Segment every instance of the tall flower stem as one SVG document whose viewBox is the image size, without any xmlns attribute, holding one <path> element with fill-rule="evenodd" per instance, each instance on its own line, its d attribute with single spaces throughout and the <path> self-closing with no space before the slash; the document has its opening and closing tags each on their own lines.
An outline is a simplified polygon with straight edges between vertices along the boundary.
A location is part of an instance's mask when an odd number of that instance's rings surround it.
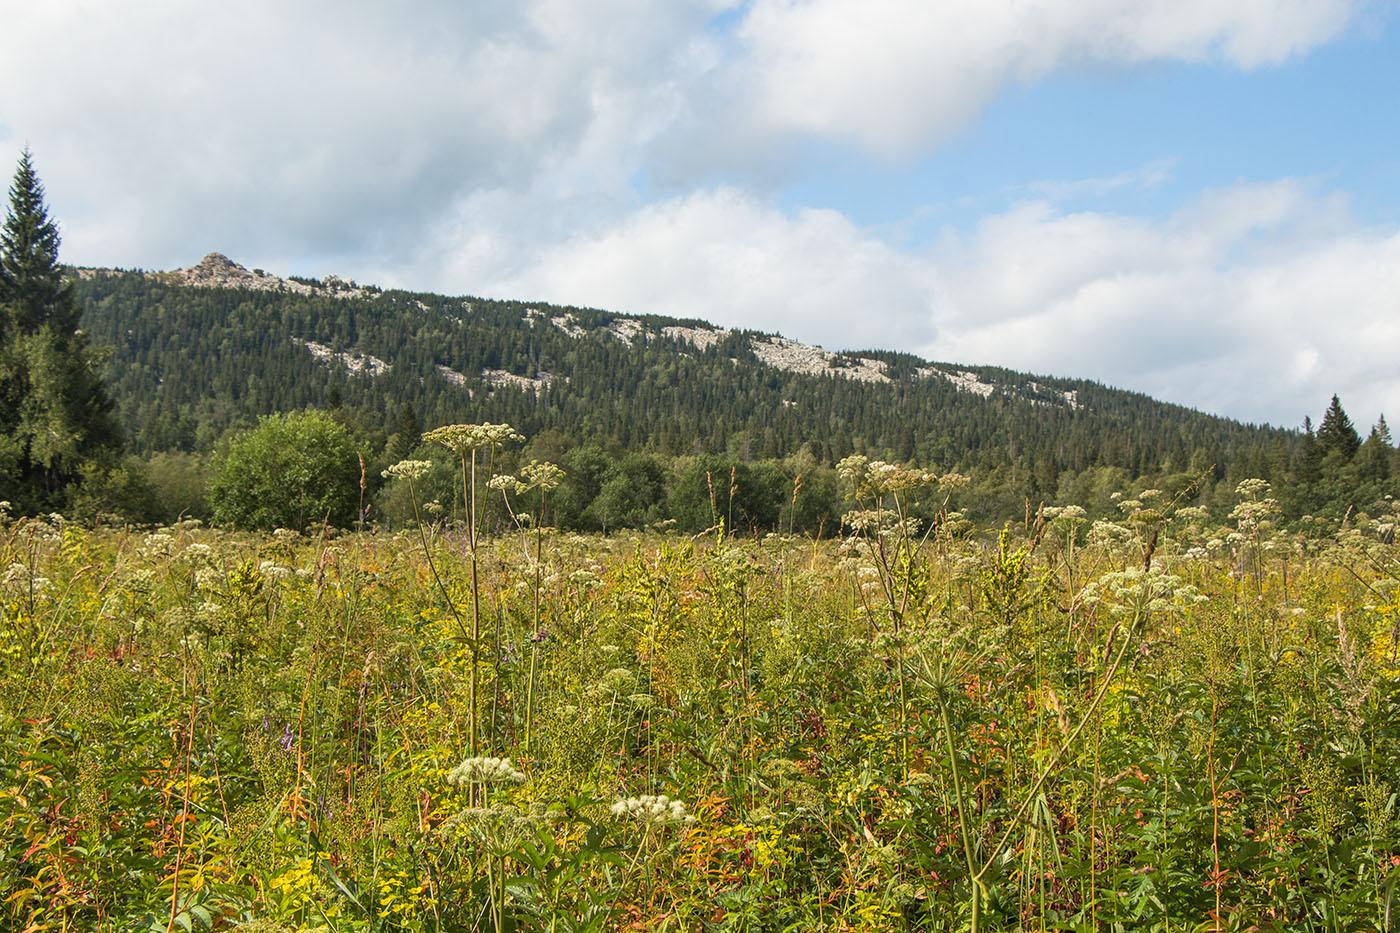
<svg viewBox="0 0 1400 933">
<path fill-rule="evenodd" d="M 437 586 L 442 594 L 459 628 L 464 636 L 467 634 L 465 625 L 446 586 L 441 579 L 430 549 L 419 510 L 416 493 L 412 478 L 409 478 L 410 490 L 410 496 L 412 500 L 422 548 L 431 573 Z"/>
<path fill-rule="evenodd" d="M 541 484 L 539 515 L 535 523 L 535 557 L 533 603 L 533 630 L 531 638 L 531 656 L 527 687 L 524 749 L 526 754 L 530 754 L 532 741 L 537 664 L 540 640 L 540 597 L 542 562 L 542 540 L 546 490 Z"/>
<path fill-rule="evenodd" d="M 470 554 L 472 601 L 472 623 L 470 637 L 471 665 L 469 696 L 469 747 L 471 756 L 475 758 L 479 753 L 477 702 L 479 679 L 480 615 L 478 536 L 475 480 L 476 470 L 476 447 L 470 450 L 470 474 L 468 474 L 467 456 L 462 457 L 464 492 L 469 502 L 469 517 L 468 538 Z"/>
</svg>

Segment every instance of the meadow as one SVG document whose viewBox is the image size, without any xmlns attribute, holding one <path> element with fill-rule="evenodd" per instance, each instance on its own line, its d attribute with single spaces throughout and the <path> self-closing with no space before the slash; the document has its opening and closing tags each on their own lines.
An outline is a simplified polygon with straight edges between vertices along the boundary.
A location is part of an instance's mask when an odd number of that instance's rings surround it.
<svg viewBox="0 0 1400 933">
<path fill-rule="evenodd" d="M 843 538 L 729 536 L 721 518 L 709 532 L 577 536 L 532 526 L 552 483 L 546 467 L 466 488 L 510 502 L 514 523 L 485 535 L 469 515 L 424 515 L 408 530 L 230 532 L 187 522 L 159 529 L 80 525 L 58 518 L 5 518 L 0 532 L 0 928 L 12 930 L 754 930 L 1388 930 L 1394 922 L 1400 741 L 1396 683 L 1400 588 L 1394 512 L 1279 528 L 1268 484 L 1245 481 L 1232 514 L 1216 516 L 1152 490 L 1123 490 L 1116 519 L 1091 521 L 1076 507 L 1035 509 L 1006 527 L 976 528 L 955 509 L 958 480 L 853 457 L 841 465 L 852 496 Z M 394 481 L 413 483 L 411 460 Z"/>
</svg>

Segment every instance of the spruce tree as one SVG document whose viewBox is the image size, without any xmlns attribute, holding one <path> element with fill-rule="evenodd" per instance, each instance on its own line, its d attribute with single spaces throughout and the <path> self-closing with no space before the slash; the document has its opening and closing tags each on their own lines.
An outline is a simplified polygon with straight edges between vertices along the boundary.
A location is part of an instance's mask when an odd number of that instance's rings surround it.
<svg viewBox="0 0 1400 933">
<path fill-rule="evenodd" d="M 110 482 L 122 447 L 122 436 L 100 374 L 100 360 L 77 327 L 81 312 L 58 258 L 59 232 L 44 203 L 44 192 L 27 149 L 23 152 L 9 192 L 9 211 L 0 234 L 0 498 L 10 499 L 17 511 L 35 512 L 69 507 L 81 477 Z"/>
<path fill-rule="evenodd" d="M 1325 453 L 1314 432 L 1310 418 L 1304 417 L 1304 431 L 1297 458 L 1297 463 L 1294 472 L 1298 482 L 1307 488 L 1315 484 L 1321 479 L 1321 463 Z"/>
<path fill-rule="evenodd" d="M 9 194 L 10 200 L 9 212 L 0 235 L 0 299 L 7 303 L 6 327 L 20 333 L 32 333 L 48 322 L 69 331 L 77 327 L 78 315 L 77 304 L 65 292 L 61 268 L 58 262 L 59 233 L 44 204 L 44 190 L 34 170 L 31 153 L 26 149 L 22 154 Z"/>
<path fill-rule="evenodd" d="M 1353 424 L 1340 405 L 1338 396 L 1334 394 L 1329 407 L 1317 431 L 1317 439 L 1326 454 L 1334 450 L 1341 451 L 1347 460 L 1352 459 L 1361 445 L 1361 440 Z"/>
<path fill-rule="evenodd" d="M 1373 481 L 1384 481 L 1390 477 L 1390 462 L 1394 452 L 1390 442 L 1390 433 L 1382 415 L 1379 422 L 1372 429 L 1366 441 L 1362 443 L 1356 462 L 1359 467 L 1359 474 L 1363 479 Z"/>
<path fill-rule="evenodd" d="M 386 449 L 385 458 L 388 463 L 392 464 L 409 457 L 421 441 L 421 424 L 414 408 L 410 403 L 404 403 L 400 409 L 397 420 L 396 431 L 390 438 Z"/>
</svg>

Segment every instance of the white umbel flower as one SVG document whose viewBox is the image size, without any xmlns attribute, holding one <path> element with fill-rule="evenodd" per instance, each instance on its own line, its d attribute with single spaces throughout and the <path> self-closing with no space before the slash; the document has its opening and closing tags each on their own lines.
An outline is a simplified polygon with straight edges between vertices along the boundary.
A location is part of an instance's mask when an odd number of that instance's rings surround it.
<svg viewBox="0 0 1400 933">
<path fill-rule="evenodd" d="M 405 478 L 411 480 L 419 479 L 431 469 L 431 461 L 405 459 L 392 465 L 382 472 L 382 476 L 386 478 Z"/>
<path fill-rule="evenodd" d="M 483 757 L 467 758 L 447 775 L 446 782 L 450 785 L 457 786 L 474 783 L 522 783 L 526 781 L 526 776 L 515 768 L 510 758 Z"/>
<path fill-rule="evenodd" d="M 611 805 L 610 812 L 615 816 L 621 818 L 631 818 L 647 824 L 660 825 L 671 823 L 687 823 L 694 822 L 694 818 L 687 815 L 685 804 L 679 800 L 674 800 L 665 795 L 644 795 L 620 800 Z"/>
</svg>

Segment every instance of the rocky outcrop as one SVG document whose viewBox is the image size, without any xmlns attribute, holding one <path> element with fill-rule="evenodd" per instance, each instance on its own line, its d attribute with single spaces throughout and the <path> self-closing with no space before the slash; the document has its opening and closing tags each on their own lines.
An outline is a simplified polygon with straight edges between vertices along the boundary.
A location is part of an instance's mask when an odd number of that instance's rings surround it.
<svg viewBox="0 0 1400 933">
<path fill-rule="evenodd" d="M 549 387 L 555 378 L 552 373 L 545 371 L 538 372 L 536 378 L 513 374 L 506 370 L 484 369 L 481 374 L 484 381 L 495 389 L 505 387 L 523 391 L 533 391 L 536 396 Z"/>
<path fill-rule="evenodd" d="M 773 368 L 802 374 L 833 376 L 864 382 L 891 382 L 886 373 L 887 364 L 879 360 L 834 354 L 819 347 L 807 345 L 786 338 L 776 337 L 751 338 L 750 347 L 761 362 Z"/>
<path fill-rule="evenodd" d="M 307 349 L 314 359 L 323 364 L 333 366 L 338 365 L 351 375 L 366 375 L 374 377 L 388 373 L 391 367 L 388 363 L 372 355 L 358 352 L 337 352 L 332 348 L 314 341 L 305 340 L 293 337 L 292 342 Z"/>
<path fill-rule="evenodd" d="M 190 268 L 168 272 L 143 273 L 167 283 L 192 287 L 241 289 L 342 298 L 370 297 L 380 293 L 375 287 L 363 287 L 330 274 L 319 280 L 282 278 L 257 269 L 252 270 L 215 251 Z M 748 345 L 759 362 L 773 369 L 807 375 L 832 377 L 867 383 L 891 383 L 890 366 L 885 360 L 829 351 L 779 336 L 746 335 Z M 545 323 L 576 340 L 603 334 L 630 347 L 661 337 L 705 351 L 734 335 L 733 331 L 700 323 L 693 325 L 665 325 L 653 330 L 645 319 L 615 315 L 600 326 L 589 328 L 572 312 L 551 313 L 540 308 L 528 308 L 521 320 L 532 328 Z M 1002 384 L 968 370 L 932 364 L 915 368 L 917 378 L 948 380 L 959 390 L 987 398 L 997 392 L 1043 405 L 1062 405 L 1073 410 L 1080 408 L 1078 393 L 1036 383 Z M 337 352 L 313 341 L 294 340 L 322 364 L 341 367 L 348 373 L 373 377 L 389 371 L 389 363 L 359 352 Z M 492 389 L 508 388 L 541 394 L 555 377 L 544 371 L 533 377 L 517 375 L 504 370 L 486 369 L 480 376 Z M 469 381 L 466 375 L 443 365 L 437 371 L 449 384 L 461 388 Z M 79 278 L 118 274 L 118 270 L 77 268 L 70 271 Z M 465 314 L 473 313 L 471 301 L 463 299 L 460 306 Z M 415 298 L 410 304 L 422 311 L 428 306 Z M 451 319 L 461 324 L 464 319 L 450 315 Z"/>
<path fill-rule="evenodd" d="M 310 294 L 315 290 L 309 285 L 272 276 L 259 270 L 255 272 L 219 253 L 208 253 L 197 265 L 169 273 L 170 280 L 175 284 L 196 287 L 223 288 L 237 288 L 261 291 L 287 291 L 299 294 Z"/>
<path fill-rule="evenodd" d="M 251 270 L 220 253 L 213 252 L 206 255 L 199 263 L 185 269 L 162 273 L 146 273 L 151 277 L 173 284 L 194 287 L 242 289 L 258 291 L 272 291 L 340 298 L 359 298 L 369 296 L 372 291 L 333 275 L 327 275 L 320 281 L 289 279 L 269 274 L 259 269 Z"/>
</svg>

